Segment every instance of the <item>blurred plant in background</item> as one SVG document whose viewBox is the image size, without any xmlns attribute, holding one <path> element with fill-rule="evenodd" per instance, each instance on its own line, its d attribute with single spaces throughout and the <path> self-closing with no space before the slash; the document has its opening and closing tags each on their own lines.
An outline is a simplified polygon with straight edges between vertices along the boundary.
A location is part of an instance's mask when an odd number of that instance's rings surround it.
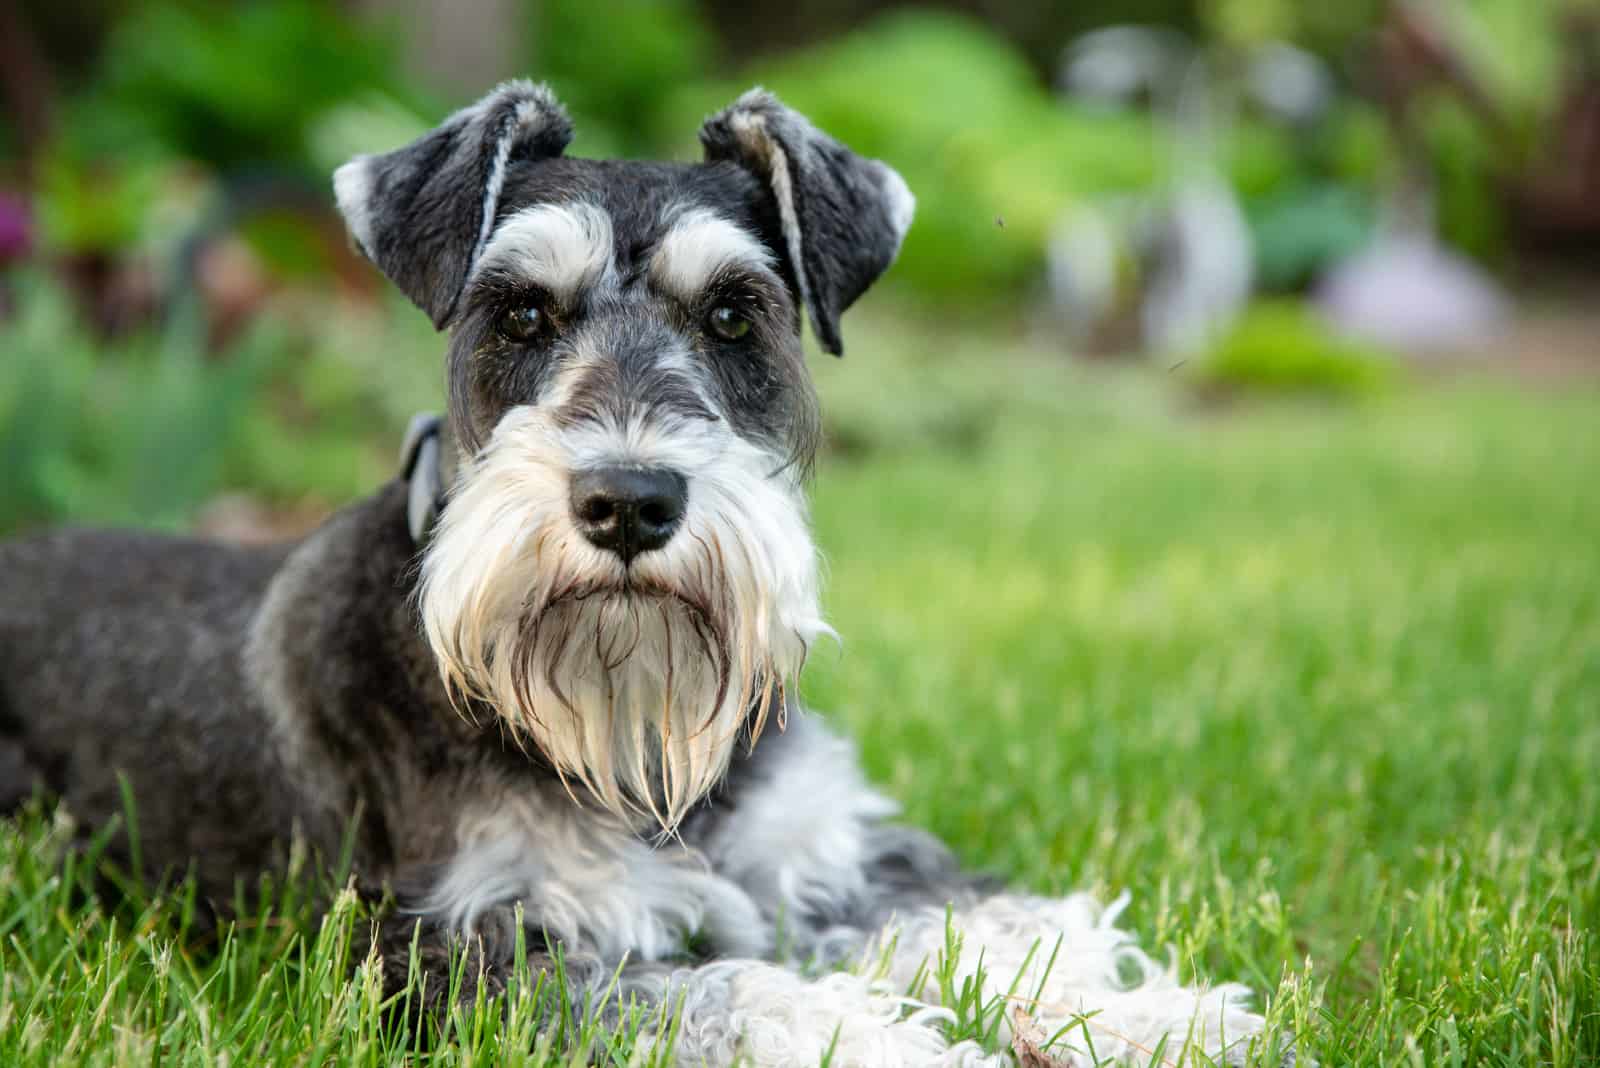
<svg viewBox="0 0 1600 1068">
<path fill-rule="evenodd" d="M 155 155 L 201 163 L 226 176 L 259 169 L 321 179 L 322 162 L 311 149 L 313 130 L 333 108 L 378 92 L 398 93 L 400 85 L 384 40 L 340 14 L 335 7 L 310 0 L 278 0 L 269 4 L 134 4 L 112 27 L 98 60 L 98 76 L 68 104 L 61 126 L 62 139 L 73 151 L 98 157 Z"/>
<path fill-rule="evenodd" d="M 13 525 L 69 514 L 90 522 L 147 522 L 173 526 L 187 519 L 195 504 L 218 489 L 228 448 L 240 432 L 264 367 L 266 349 L 257 343 L 238 346 L 226 362 L 209 362 L 192 331 L 177 323 L 163 336 L 134 336 L 107 345 L 77 324 L 62 293 L 31 278 L 22 285 L 17 315 L 0 330 L 0 452 L 6 456 L 6 478 L 0 482 L 0 515 Z"/>
<path fill-rule="evenodd" d="M 892 160 L 919 196 L 919 215 L 887 288 L 901 320 L 950 325 L 1055 358 L 1155 354 L 1157 367 L 1187 361 L 1193 388 L 1362 395 L 1394 379 L 1375 350 L 1411 341 L 1349 342 L 1350 321 L 1384 322 L 1372 294 L 1436 302 L 1442 329 L 1498 322 L 1497 283 L 1600 241 L 1600 3 L 1595 0 L 1368 0 L 1313 6 L 1286 0 L 1096 0 L 1072 5 L 802 1 L 768 12 L 718 0 L 355 0 L 339 5 L 302 0 L 27 1 L 0 11 L 0 384 L 0 434 L 10 449 L 0 528 L 70 515 L 180 522 L 225 487 L 245 487 L 271 501 L 338 501 L 385 474 L 389 450 L 410 409 L 438 404 L 435 341 L 350 250 L 328 193 L 328 172 L 351 154 L 398 145 L 506 75 L 550 79 L 578 120 L 580 154 L 693 156 L 699 121 L 753 83 L 766 85 L 858 150 Z M 953 367 L 935 331 L 920 334 L 920 381 L 937 382 Z M 955 436 L 989 409 L 986 401 L 917 422 Z M 145 462 L 173 477 L 140 487 Z M 455 48 L 490 34 L 493 49 Z"/>
<path fill-rule="evenodd" d="M 1363 397 L 1381 391 L 1393 383 L 1398 369 L 1388 354 L 1339 334 L 1303 303 L 1280 298 L 1258 302 L 1216 339 L 1205 359 L 1194 367 L 1194 377 L 1213 394 L 1221 396 L 1262 389 L 1334 399 Z"/>
<path fill-rule="evenodd" d="M 590 4 L 568 0 L 530 4 L 529 75 L 556 84 L 562 100 L 574 117 L 577 133 L 575 153 L 592 156 L 650 156 L 682 150 L 697 124 L 680 130 L 672 105 L 674 92 L 715 75 L 717 43 L 703 14 L 688 0 L 593 0 Z"/>
</svg>

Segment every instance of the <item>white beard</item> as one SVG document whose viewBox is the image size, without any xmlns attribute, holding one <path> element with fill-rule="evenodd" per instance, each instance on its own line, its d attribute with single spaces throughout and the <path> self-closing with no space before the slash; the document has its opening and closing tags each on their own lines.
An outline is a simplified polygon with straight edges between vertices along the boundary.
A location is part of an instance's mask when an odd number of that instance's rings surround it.
<svg viewBox="0 0 1600 1068">
<path fill-rule="evenodd" d="M 624 819 L 651 818 L 668 834 L 722 777 L 742 736 L 752 746 L 775 709 L 781 723 L 787 693 L 814 639 L 831 632 L 820 617 L 816 563 L 800 487 L 780 459 L 732 434 L 725 421 L 659 419 L 649 424 L 558 426 L 536 407 L 517 407 L 504 414 L 490 441 L 461 471 L 424 557 L 419 599 L 423 627 L 453 701 L 480 701 L 492 707 L 519 738 L 532 741 L 572 791 L 575 783 L 605 809 Z M 682 527 L 664 548 L 638 556 L 629 569 L 614 555 L 591 546 L 571 522 L 568 503 L 570 471 L 611 462 L 668 467 L 690 476 L 688 504 Z"/>
</svg>

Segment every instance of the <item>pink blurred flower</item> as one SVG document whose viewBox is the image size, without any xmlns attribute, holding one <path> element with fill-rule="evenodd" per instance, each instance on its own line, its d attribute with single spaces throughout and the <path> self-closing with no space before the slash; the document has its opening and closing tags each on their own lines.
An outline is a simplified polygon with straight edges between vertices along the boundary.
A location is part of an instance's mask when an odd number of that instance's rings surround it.
<svg viewBox="0 0 1600 1068">
<path fill-rule="evenodd" d="M 33 229 L 32 218 L 25 201 L 14 195 L 0 191 L 0 267 L 7 266 L 26 257 L 33 248 Z"/>
</svg>

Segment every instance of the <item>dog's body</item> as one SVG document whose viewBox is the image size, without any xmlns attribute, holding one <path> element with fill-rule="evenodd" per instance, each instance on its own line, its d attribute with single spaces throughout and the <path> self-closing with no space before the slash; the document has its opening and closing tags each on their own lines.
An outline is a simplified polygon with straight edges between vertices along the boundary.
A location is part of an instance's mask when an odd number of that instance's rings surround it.
<svg viewBox="0 0 1600 1068">
<path fill-rule="evenodd" d="M 337 196 L 359 247 L 450 334 L 448 422 L 424 469 L 351 506 L 292 548 L 245 549 L 127 534 L 61 533 L 0 548 L 0 807 L 45 789 L 92 827 L 134 805 L 138 858 L 148 873 L 193 870 L 203 897 L 221 903 L 262 868 L 282 867 L 297 840 L 326 860 L 348 853 L 361 884 L 394 892 L 398 906 L 381 930 L 386 976 L 403 984 L 414 940 L 434 990 L 452 945 L 467 943 L 485 983 L 506 985 L 519 932 L 536 967 L 559 952 L 578 993 L 596 996 L 619 974 L 615 997 L 683 1004 L 678 1056 L 685 1063 L 807 1064 L 834 1045 L 834 1064 L 987 1063 L 975 1045 L 946 1043 L 930 1009 L 900 996 L 944 943 L 947 905 L 968 936 L 967 975 L 983 956 L 989 994 L 1005 992 L 1020 973 L 1050 1031 L 1095 1012 L 1067 1047 L 1141 1060 L 1162 1042 L 1239 1055 L 1262 1021 L 1241 1007 L 1241 989 L 1186 990 L 1132 946 L 1093 902 L 992 894 L 929 835 L 891 822 L 895 806 L 865 783 L 850 745 L 797 708 L 787 689 L 822 625 L 802 488 L 817 438 L 815 405 L 798 340 L 803 306 L 825 348 L 839 352 L 838 315 L 891 263 L 910 218 L 911 198 L 891 169 L 851 153 L 764 94 L 752 94 L 706 124 L 707 163 L 679 165 L 564 160 L 566 117 L 543 90 L 514 82 L 409 147 L 340 169 Z M 825 969 L 869 954 L 887 961 L 880 981 Z M 441 501 L 417 490 L 435 475 L 449 488 Z"/>
<path fill-rule="evenodd" d="M 978 882 L 958 874 L 943 848 L 917 831 L 880 824 L 893 807 L 862 782 L 847 745 L 800 717 L 735 758 L 725 780 L 666 843 L 575 803 L 548 763 L 518 747 L 497 722 L 473 724 L 452 706 L 410 604 L 417 580 L 401 482 L 342 512 L 288 552 L 118 533 L 64 533 L 4 547 L 0 650 L 8 785 L 45 785 L 85 826 L 103 826 L 125 812 L 121 775 L 134 798 L 142 865 L 150 873 L 193 869 L 202 898 L 227 903 L 239 878 L 284 865 L 294 836 L 326 859 L 338 857 L 350 829 L 353 867 L 370 886 L 394 888 L 405 911 L 395 937 L 408 942 L 418 913 L 442 938 L 468 929 L 489 937 L 488 959 L 510 958 L 484 914 L 522 902 L 530 928 L 560 938 L 569 970 L 600 967 L 606 980 L 626 953 L 644 961 L 681 960 L 692 935 L 719 957 L 774 953 L 781 909 L 791 952 L 835 958 L 858 949 L 895 907 L 942 902 Z"/>
</svg>

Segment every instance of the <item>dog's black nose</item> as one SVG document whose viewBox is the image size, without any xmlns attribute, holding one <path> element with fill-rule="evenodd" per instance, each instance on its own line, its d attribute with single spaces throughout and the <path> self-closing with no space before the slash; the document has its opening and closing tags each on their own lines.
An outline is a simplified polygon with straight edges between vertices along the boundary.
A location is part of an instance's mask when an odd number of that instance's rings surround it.
<svg viewBox="0 0 1600 1068">
<path fill-rule="evenodd" d="M 626 564 L 639 554 L 663 547 L 678 529 L 687 506 L 687 481 L 681 474 L 667 469 L 618 466 L 607 466 L 576 473 L 571 480 L 570 506 L 578 528 L 592 545 L 618 553 Z"/>
</svg>

